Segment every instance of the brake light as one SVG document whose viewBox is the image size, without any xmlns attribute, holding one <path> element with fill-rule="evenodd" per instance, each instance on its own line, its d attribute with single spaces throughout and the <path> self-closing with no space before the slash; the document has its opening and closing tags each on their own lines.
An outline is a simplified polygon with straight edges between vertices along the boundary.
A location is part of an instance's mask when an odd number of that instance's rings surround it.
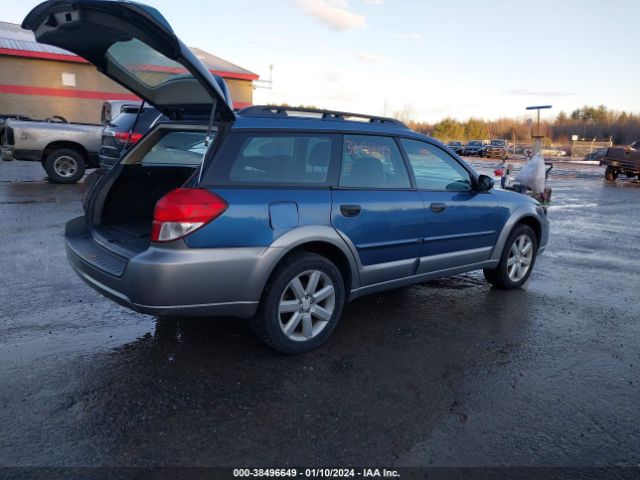
<svg viewBox="0 0 640 480">
<path fill-rule="evenodd" d="M 186 236 L 217 218 L 227 209 L 228 205 L 222 198 L 206 190 L 193 188 L 178 188 L 169 192 L 156 203 L 154 213 L 151 240 L 155 242 L 169 242 Z"/>
<path fill-rule="evenodd" d="M 141 139 L 143 135 L 141 133 L 117 132 L 115 135 L 115 140 L 122 144 L 128 144 L 132 145 L 137 143 Z"/>
</svg>

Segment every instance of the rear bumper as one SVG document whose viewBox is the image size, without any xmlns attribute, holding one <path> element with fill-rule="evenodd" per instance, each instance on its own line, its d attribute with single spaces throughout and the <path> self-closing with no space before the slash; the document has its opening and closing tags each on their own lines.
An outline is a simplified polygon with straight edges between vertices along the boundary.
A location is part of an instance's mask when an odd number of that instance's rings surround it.
<svg viewBox="0 0 640 480">
<path fill-rule="evenodd" d="M 1 155 L 2 160 L 7 161 L 13 161 L 14 159 L 13 152 L 11 148 L 3 146 L 0 153 Z"/>
<path fill-rule="evenodd" d="M 6 145 L 1 148 L 2 155 L 2 159 L 6 161 L 16 160 L 31 161 L 41 161 L 41 156 L 42 152 L 35 150 L 30 150 L 16 149 L 14 146 Z"/>
<path fill-rule="evenodd" d="M 118 256 L 94 242 L 86 229 L 84 217 L 80 217 L 68 222 L 65 233 L 67 257 L 75 272 L 90 286 L 119 304 L 139 312 L 153 315 L 222 316 L 250 317 L 255 314 L 264 285 L 281 252 L 280 248 L 249 248 L 193 249 L 182 246 L 152 247 L 128 259 Z"/>
<path fill-rule="evenodd" d="M 119 158 L 115 157 L 107 156 L 103 155 L 99 155 L 99 165 L 101 168 L 110 169 L 118 162 Z"/>
<path fill-rule="evenodd" d="M 605 157 L 600 161 L 600 165 L 607 166 L 615 167 L 616 168 L 634 171 L 640 171 L 640 162 L 626 161 L 617 159 L 613 159 Z"/>
</svg>

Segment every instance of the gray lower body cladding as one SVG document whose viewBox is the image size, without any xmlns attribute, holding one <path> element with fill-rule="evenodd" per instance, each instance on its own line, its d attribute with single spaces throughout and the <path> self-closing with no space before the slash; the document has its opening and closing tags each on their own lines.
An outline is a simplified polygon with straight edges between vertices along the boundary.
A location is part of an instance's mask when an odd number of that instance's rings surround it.
<svg viewBox="0 0 640 480">
<path fill-rule="evenodd" d="M 116 255 L 93 241 L 86 228 L 83 216 L 68 222 L 66 232 L 66 251 L 69 262 L 78 275 L 89 285 L 117 303 L 139 312 L 155 315 L 220 316 L 250 317 L 255 313 L 265 281 L 269 277 L 272 266 L 282 253 L 280 248 L 235 248 L 213 249 L 165 248 L 153 247 L 128 259 Z"/>
<path fill-rule="evenodd" d="M 139 312 L 155 315 L 218 316 L 250 317 L 255 314 L 264 288 L 274 268 L 287 252 L 298 245 L 282 236 L 276 246 L 241 248 L 189 248 L 179 242 L 166 246 L 152 246 L 127 258 L 116 254 L 95 241 L 88 231 L 84 216 L 69 222 L 65 231 L 67 256 L 74 270 L 89 285 L 117 303 Z M 410 285 L 424 281 L 484 268 L 496 268 L 509 233 L 518 221 L 526 216 L 533 216 L 527 208 L 512 216 L 503 228 L 493 249 L 479 249 L 417 259 L 410 261 L 409 271 L 398 272 L 397 278 L 386 281 L 375 279 L 363 285 L 356 281 L 351 284 L 350 299 L 371 293 Z M 548 220 L 540 215 L 539 254 L 546 248 L 549 233 Z M 354 277 L 361 278 L 367 271 L 359 264 L 350 266 Z M 450 261 L 454 255 L 459 261 L 454 264 Z M 315 229 L 310 226 L 299 229 Z"/>
</svg>

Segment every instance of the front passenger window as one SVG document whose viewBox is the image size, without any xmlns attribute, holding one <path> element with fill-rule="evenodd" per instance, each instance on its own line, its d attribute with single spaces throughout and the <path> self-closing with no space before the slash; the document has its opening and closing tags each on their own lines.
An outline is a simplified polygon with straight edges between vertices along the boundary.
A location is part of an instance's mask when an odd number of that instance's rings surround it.
<svg viewBox="0 0 640 480">
<path fill-rule="evenodd" d="M 406 152 L 415 176 L 417 189 L 443 191 L 471 191 L 473 186 L 469 172 L 452 157 L 437 147 L 425 142 L 407 139 L 401 139 L 401 143 Z"/>
</svg>

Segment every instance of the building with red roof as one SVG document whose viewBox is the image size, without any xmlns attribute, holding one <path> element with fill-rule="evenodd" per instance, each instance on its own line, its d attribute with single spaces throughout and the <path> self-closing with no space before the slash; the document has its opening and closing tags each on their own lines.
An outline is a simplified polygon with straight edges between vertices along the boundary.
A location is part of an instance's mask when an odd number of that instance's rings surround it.
<svg viewBox="0 0 640 480">
<path fill-rule="evenodd" d="M 0 114 L 19 114 L 41 119 L 59 115 L 73 122 L 99 123 L 102 104 L 106 100 L 139 100 L 136 96 L 97 71 L 95 67 L 82 58 L 62 49 L 36 42 L 33 33 L 23 29 L 17 24 L 0 22 Z M 253 82 L 259 79 L 258 75 L 198 48 L 191 48 L 194 53 L 210 71 L 223 77 L 227 83 L 236 109 L 253 104 Z"/>
</svg>

